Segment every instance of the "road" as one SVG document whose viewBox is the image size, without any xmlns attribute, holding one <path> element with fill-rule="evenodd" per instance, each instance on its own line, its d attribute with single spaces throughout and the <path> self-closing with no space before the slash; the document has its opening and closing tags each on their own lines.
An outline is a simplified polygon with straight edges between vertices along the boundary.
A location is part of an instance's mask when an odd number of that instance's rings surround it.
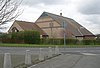
<svg viewBox="0 0 100 68">
<path fill-rule="evenodd" d="M 6 53 L 17 54 L 25 54 L 26 49 L 27 50 L 30 50 L 32 54 L 36 54 L 39 53 L 39 48 L 35 48 L 21 47 L 0 47 L 0 54 Z M 92 48 L 62 48 L 58 49 L 61 51 L 59 52 L 68 53 L 88 53 L 86 52 L 91 53 L 100 54 L 100 47 L 94 47 Z M 42 48 L 42 50 L 46 53 L 48 50 L 48 48 Z M 54 48 L 51 49 L 54 51 Z"/>
<path fill-rule="evenodd" d="M 93 48 L 60 48 L 60 52 L 63 54 L 59 56 L 51 59 L 49 60 L 47 60 L 41 63 L 34 65 L 28 68 L 100 68 L 100 47 L 95 47 Z M 29 48 L 25 47 L 27 48 L 23 47 L 0 47 L 0 54 L 9 53 L 17 55 L 17 54 L 19 55 L 23 55 L 18 57 L 17 57 L 18 59 L 16 60 L 20 61 L 19 60 L 24 62 L 24 55 L 26 50 L 30 50 L 32 55 L 40 54 L 39 53 L 39 48 Z M 48 54 L 48 48 L 42 48 L 43 53 Z M 3 62 L 2 58 L 1 57 L 2 62 L 0 63 L 0 68 L 2 68 L 3 64 L 2 61 Z M 52 48 L 53 52 L 54 52 L 54 50 L 56 49 Z M 18 63 L 20 63 L 16 61 L 12 61 Z M 1 54 L 0 56 L 2 57 Z M 16 58 L 15 56 L 13 57 Z M 20 59 L 18 58 L 20 57 Z"/>
</svg>

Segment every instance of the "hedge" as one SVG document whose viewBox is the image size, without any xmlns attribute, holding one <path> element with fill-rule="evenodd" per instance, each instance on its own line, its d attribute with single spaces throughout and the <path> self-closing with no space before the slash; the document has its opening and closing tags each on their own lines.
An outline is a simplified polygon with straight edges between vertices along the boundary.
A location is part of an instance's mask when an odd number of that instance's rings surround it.
<svg viewBox="0 0 100 68">
<path fill-rule="evenodd" d="M 62 38 L 63 39 L 57 38 L 58 39 L 52 38 L 41 38 L 40 40 L 40 33 L 37 31 L 31 30 L 33 31 L 24 31 L 18 32 L 7 34 L 0 35 L 1 38 L 0 39 L 2 43 L 15 43 L 20 44 L 18 43 L 31 44 L 42 44 L 45 45 L 43 44 L 49 45 L 47 44 L 51 45 L 49 44 L 54 45 L 64 45 L 64 39 Z M 100 45 L 100 39 L 92 40 L 84 40 L 80 41 L 76 39 L 66 39 L 66 45 Z"/>
<path fill-rule="evenodd" d="M 82 40 L 83 45 L 94 45 L 95 44 L 95 40 Z"/>
<path fill-rule="evenodd" d="M 7 34 L 2 35 L 1 39 L 2 37 L 2 42 L 5 43 L 23 43 L 32 44 L 36 44 L 40 42 L 40 33 L 37 31 L 31 30 L 33 31 L 24 31 L 16 32 L 8 34 Z"/>
<path fill-rule="evenodd" d="M 36 44 L 40 42 L 40 36 L 39 32 L 35 31 L 25 31 L 24 36 L 24 42 L 27 43 Z"/>
<path fill-rule="evenodd" d="M 100 45 L 100 39 L 92 40 L 83 40 L 79 41 L 78 39 L 66 39 L 66 45 Z M 40 42 L 40 44 L 45 44 L 58 45 L 64 45 L 64 39 L 63 38 L 61 39 L 57 38 L 59 39 L 47 38 L 48 39 L 42 38 Z"/>
<path fill-rule="evenodd" d="M 59 45 L 63 45 L 64 43 L 64 39 L 62 38 L 63 39 L 57 38 L 59 39 L 47 38 L 48 39 L 42 38 L 40 42 L 40 44 L 46 44 Z M 76 39 L 66 39 L 66 44 L 77 44 L 78 40 Z"/>
<path fill-rule="evenodd" d="M 97 40 L 83 40 L 81 41 L 83 45 L 100 45 L 100 39 L 95 39 Z"/>
</svg>

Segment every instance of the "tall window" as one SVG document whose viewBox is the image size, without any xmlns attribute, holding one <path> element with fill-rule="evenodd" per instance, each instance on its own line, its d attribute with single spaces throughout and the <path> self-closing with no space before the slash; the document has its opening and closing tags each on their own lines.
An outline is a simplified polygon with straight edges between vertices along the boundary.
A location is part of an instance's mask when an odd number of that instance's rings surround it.
<svg viewBox="0 0 100 68">
<path fill-rule="evenodd" d="M 50 28 L 54 27 L 53 26 L 53 23 L 51 23 L 53 22 L 49 23 Z"/>
</svg>

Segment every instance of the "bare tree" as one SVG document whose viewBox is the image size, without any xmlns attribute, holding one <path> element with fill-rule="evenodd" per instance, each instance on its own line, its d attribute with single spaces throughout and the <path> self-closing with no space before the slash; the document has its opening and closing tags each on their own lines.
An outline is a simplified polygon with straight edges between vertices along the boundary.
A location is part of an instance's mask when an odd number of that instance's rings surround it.
<svg viewBox="0 0 100 68">
<path fill-rule="evenodd" d="M 0 0 L 0 26 L 1 24 L 5 24 L 5 23 L 13 20 L 17 18 L 20 14 L 19 10 L 18 12 L 17 9 L 20 4 L 22 0 L 18 1 L 19 0 Z M 16 11 L 17 11 L 17 12 L 16 13 Z"/>
</svg>

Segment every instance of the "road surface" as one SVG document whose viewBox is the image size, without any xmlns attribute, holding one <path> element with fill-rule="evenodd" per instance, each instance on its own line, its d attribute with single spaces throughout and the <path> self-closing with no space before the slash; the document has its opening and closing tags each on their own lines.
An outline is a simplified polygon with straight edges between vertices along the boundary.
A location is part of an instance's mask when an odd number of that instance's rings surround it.
<svg viewBox="0 0 100 68">
<path fill-rule="evenodd" d="M 60 52 L 63 54 L 59 56 L 51 59 L 49 60 L 47 60 L 41 63 L 34 65 L 33 65 L 30 67 L 28 68 L 100 68 L 100 47 L 95 47 L 91 48 L 60 48 Z M 0 54 L 2 54 L 0 59 L 1 59 L 0 62 L 1 62 L 0 64 L 0 68 L 4 67 L 3 66 L 3 61 L 2 57 L 3 59 L 3 54 L 6 53 L 11 53 L 12 55 L 16 54 L 14 55 L 22 55 L 17 57 L 18 59 L 20 56 L 20 59 L 18 60 L 17 58 L 17 63 L 16 61 L 17 64 L 19 60 L 21 61 L 24 62 L 24 58 L 23 58 L 25 54 L 26 49 L 27 50 L 30 50 L 32 55 L 40 54 L 39 53 L 39 48 L 29 48 L 25 47 L 27 48 L 23 47 L 0 47 Z M 42 48 L 42 51 L 46 54 L 48 54 L 48 48 Z M 56 49 L 52 48 L 53 51 Z M 16 58 L 15 56 L 14 58 Z M 13 62 L 15 62 L 14 60 Z"/>
<path fill-rule="evenodd" d="M 23 47 L 0 47 L 0 54 L 8 53 L 15 54 L 25 54 L 26 49 L 27 50 L 30 50 L 32 54 L 36 54 L 39 53 L 39 48 L 31 48 L 25 47 L 27 48 Z M 60 48 L 60 52 L 67 53 L 88 53 L 86 52 L 91 53 L 100 54 L 100 47 L 94 47 L 92 48 Z M 42 50 L 46 53 L 48 50 L 48 48 L 43 48 Z M 54 48 L 51 49 L 54 51 Z"/>
</svg>

